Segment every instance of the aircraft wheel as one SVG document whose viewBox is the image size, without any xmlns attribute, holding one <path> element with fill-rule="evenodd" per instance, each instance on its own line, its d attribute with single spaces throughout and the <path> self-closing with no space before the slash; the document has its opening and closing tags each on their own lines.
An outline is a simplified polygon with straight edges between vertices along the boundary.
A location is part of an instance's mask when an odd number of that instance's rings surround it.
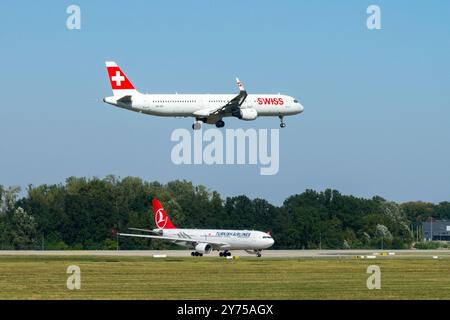
<svg viewBox="0 0 450 320">
<path fill-rule="evenodd" d="M 284 117 L 283 116 L 279 116 L 280 122 L 281 122 L 280 125 L 281 129 L 282 128 L 286 127 L 286 124 L 284 122 Z"/>
<path fill-rule="evenodd" d="M 201 123 L 197 121 L 197 123 L 196 121 L 193 125 L 192 123 L 192 129 L 195 130 L 200 130 L 201 128 Z"/>
<path fill-rule="evenodd" d="M 215 123 L 215 124 L 217 128 L 221 128 L 225 126 L 225 125 L 224 121 L 220 120 Z"/>
<path fill-rule="evenodd" d="M 219 256 L 222 257 L 224 256 L 222 252 L 219 252 Z"/>
<path fill-rule="evenodd" d="M 195 252 L 191 252 L 191 256 L 195 256 Z"/>
<path fill-rule="evenodd" d="M 258 252 L 257 255 L 258 259 L 259 258 L 262 256 L 260 252 Z"/>
<path fill-rule="evenodd" d="M 199 256 L 202 257 L 204 255 L 201 253 L 199 253 Z"/>
</svg>

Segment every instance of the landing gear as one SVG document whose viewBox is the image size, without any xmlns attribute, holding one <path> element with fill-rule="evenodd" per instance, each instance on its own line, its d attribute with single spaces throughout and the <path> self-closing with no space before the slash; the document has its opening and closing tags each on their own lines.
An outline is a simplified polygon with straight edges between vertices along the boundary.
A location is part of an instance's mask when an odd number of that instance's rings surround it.
<svg viewBox="0 0 450 320">
<path fill-rule="evenodd" d="M 231 256 L 231 252 L 227 251 L 223 251 L 225 252 L 219 252 L 219 256 L 222 257 L 226 257 Z"/>
<path fill-rule="evenodd" d="M 259 259 L 262 255 L 261 252 L 261 250 L 258 250 L 257 252 L 256 250 L 256 255 Z"/>
<path fill-rule="evenodd" d="M 221 128 L 225 126 L 225 125 L 224 121 L 220 120 L 215 123 L 215 124 L 217 128 Z"/>
<path fill-rule="evenodd" d="M 202 253 L 196 252 L 191 252 L 191 256 L 198 256 L 202 257 L 204 255 Z"/>
<path fill-rule="evenodd" d="M 283 116 L 279 116 L 280 120 L 281 124 L 280 122 L 280 127 L 282 128 L 286 127 L 286 123 L 282 120 L 284 120 L 284 117 Z"/>
<path fill-rule="evenodd" d="M 200 130 L 201 128 L 201 122 L 197 120 L 196 122 L 192 124 L 192 129 L 195 130 Z"/>
</svg>

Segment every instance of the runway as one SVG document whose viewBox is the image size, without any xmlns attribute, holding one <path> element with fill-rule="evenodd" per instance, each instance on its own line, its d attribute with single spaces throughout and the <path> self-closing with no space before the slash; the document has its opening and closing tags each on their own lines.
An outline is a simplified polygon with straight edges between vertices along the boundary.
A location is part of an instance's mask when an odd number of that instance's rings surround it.
<svg viewBox="0 0 450 320">
<path fill-rule="evenodd" d="M 450 250 L 374 250 L 371 249 L 367 250 L 265 250 L 262 252 L 263 258 L 360 258 L 369 256 L 373 256 L 383 258 L 430 258 L 434 256 L 441 258 L 450 258 Z M 62 251 L 58 250 L 52 251 L 5 250 L 0 252 L 0 258 L 3 256 L 87 256 L 136 257 L 152 257 L 155 255 L 165 255 L 170 258 L 190 257 L 190 250 L 106 250 L 102 251 L 98 250 L 66 250 Z M 252 258 L 256 256 L 244 251 L 236 250 L 231 254 L 244 258 Z M 203 257 L 218 257 L 218 253 L 214 252 Z"/>
</svg>

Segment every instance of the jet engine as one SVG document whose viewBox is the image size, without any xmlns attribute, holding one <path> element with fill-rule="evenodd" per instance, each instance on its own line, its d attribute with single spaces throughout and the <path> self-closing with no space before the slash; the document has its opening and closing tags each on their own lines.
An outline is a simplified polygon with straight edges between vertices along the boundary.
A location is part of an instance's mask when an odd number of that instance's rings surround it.
<svg viewBox="0 0 450 320">
<path fill-rule="evenodd" d="M 197 252 L 204 254 L 209 254 L 212 250 L 212 246 L 210 244 L 206 243 L 200 243 L 196 245 L 195 250 Z"/>
<path fill-rule="evenodd" d="M 240 109 L 232 113 L 233 116 L 243 120 L 249 121 L 254 120 L 256 119 L 258 115 L 256 110 L 253 108 L 246 108 L 244 109 Z"/>
</svg>

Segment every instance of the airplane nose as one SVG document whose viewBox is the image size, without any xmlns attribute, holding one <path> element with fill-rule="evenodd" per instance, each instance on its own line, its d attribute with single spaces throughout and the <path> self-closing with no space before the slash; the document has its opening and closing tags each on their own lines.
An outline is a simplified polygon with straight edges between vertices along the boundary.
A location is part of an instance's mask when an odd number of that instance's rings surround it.
<svg viewBox="0 0 450 320">
<path fill-rule="evenodd" d="M 298 113 L 302 113 L 304 111 L 304 107 L 300 104 L 298 106 Z"/>
</svg>

